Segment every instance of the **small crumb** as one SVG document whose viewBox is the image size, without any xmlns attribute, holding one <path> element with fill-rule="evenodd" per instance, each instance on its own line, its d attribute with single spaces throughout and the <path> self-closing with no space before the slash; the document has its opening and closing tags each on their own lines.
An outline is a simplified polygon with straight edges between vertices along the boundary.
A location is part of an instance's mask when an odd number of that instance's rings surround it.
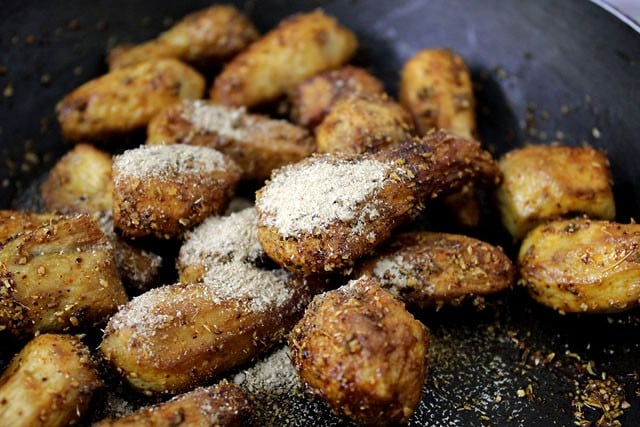
<svg viewBox="0 0 640 427">
<path fill-rule="evenodd" d="M 524 389 L 518 389 L 517 392 L 517 396 L 521 398 L 525 397 L 526 395 L 526 393 Z"/>
<path fill-rule="evenodd" d="M 0 76 L 5 76 L 7 73 L 7 67 L 3 65 L 0 65 Z"/>
<path fill-rule="evenodd" d="M 562 115 L 566 115 L 570 113 L 570 107 L 566 105 L 562 105 L 560 109 L 560 111 Z"/>
<path fill-rule="evenodd" d="M 76 76 L 79 76 L 83 74 L 83 67 L 79 66 L 75 66 L 73 70 L 73 74 Z"/>
<path fill-rule="evenodd" d="M 3 91 L 4 98 L 5 97 L 12 97 L 14 94 L 14 89 L 12 84 L 10 83 L 6 85 Z"/>
<path fill-rule="evenodd" d="M 35 39 L 33 35 L 29 35 L 25 37 L 25 44 L 29 45 L 33 45 L 35 41 Z"/>
<path fill-rule="evenodd" d="M 51 83 L 51 76 L 48 74 L 46 73 L 42 75 L 40 79 L 40 82 L 43 86 L 48 87 Z"/>
<path fill-rule="evenodd" d="M 595 139 L 599 139 L 601 137 L 601 133 L 599 129 L 595 127 L 592 130 L 592 134 Z"/>
</svg>

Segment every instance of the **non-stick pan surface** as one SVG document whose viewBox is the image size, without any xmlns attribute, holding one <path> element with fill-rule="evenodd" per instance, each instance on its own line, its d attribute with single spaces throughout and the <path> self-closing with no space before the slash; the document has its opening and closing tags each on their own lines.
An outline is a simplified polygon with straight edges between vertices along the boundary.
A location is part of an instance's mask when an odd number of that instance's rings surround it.
<svg viewBox="0 0 640 427">
<path fill-rule="evenodd" d="M 536 0 L 516 2 L 505 0 L 420 0 L 262 1 L 235 2 L 245 9 L 263 31 L 291 13 L 321 7 L 358 33 L 362 46 L 355 62 L 366 66 L 385 81 L 388 89 L 394 94 L 401 64 L 420 48 L 447 46 L 463 56 L 472 71 L 477 96 L 481 140 L 497 155 L 527 143 L 589 144 L 608 152 L 614 177 L 619 222 L 640 217 L 640 34 L 598 6 L 585 0 Z M 468 307 L 421 315 L 433 334 L 430 368 L 422 402 L 411 422 L 416 425 L 571 425 L 584 421 L 640 425 L 640 314 L 638 310 L 615 315 L 585 316 L 562 316 L 531 301 L 519 290 L 489 301 L 484 312 Z M 69 149 L 61 140 L 53 112 L 54 104 L 68 91 L 105 71 L 104 54 L 110 44 L 146 40 L 186 13 L 210 4 L 206 1 L 26 1 L 0 0 L 0 208 L 7 208 L 32 180 L 42 175 L 61 153 Z M 281 404 L 283 410 L 273 418 L 273 424 L 332 425 L 341 423 L 321 406 L 291 399 Z M 495 243 L 510 245 L 491 208 L 481 229 L 474 234 Z"/>
</svg>

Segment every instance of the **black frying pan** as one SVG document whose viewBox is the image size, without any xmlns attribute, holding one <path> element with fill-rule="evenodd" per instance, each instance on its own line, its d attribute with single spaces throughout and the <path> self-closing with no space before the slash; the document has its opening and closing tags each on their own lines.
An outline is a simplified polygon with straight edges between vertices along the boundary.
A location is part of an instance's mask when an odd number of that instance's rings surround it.
<svg viewBox="0 0 640 427">
<path fill-rule="evenodd" d="M 480 135 L 484 143 L 498 154 L 526 143 L 549 143 L 555 140 L 574 145 L 589 144 L 608 152 L 614 176 L 619 221 L 626 222 L 640 213 L 640 41 L 638 29 L 585 0 L 535 0 L 516 2 L 505 0 L 376 0 L 304 1 L 239 1 L 263 31 L 270 28 L 286 15 L 320 6 L 357 32 L 362 45 L 356 61 L 372 69 L 394 94 L 401 64 L 419 48 L 447 46 L 462 55 L 472 70 L 479 106 Z M 488 310 L 460 309 L 422 315 L 432 334 L 431 366 L 423 400 L 412 422 L 416 425 L 571 425 L 580 420 L 594 421 L 607 414 L 627 425 L 640 425 L 640 314 L 638 310 L 611 316 L 561 316 L 530 301 L 520 290 L 488 302 Z M 151 38 L 171 22 L 190 11 L 209 5 L 210 1 L 97 1 L 69 0 L 62 2 L 0 0 L 0 208 L 8 208 L 33 180 L 44 173 L 68 146 L 62 143 L 53 112 L 54 104 L 68 91 L 106 70 L 103 57 L 107 47 L 116 42 L 134 42 Z M 292 401 L 283 403 L 284 410 L 274 424 L 321 425 L 340 424 L 322 405 Z M 618 414 L 601 409 L 592 386 L 620 394 L 631 406 Z M 491 211 L 478 235 L 492 242 L 507 244 L 504 233 Z"/>
</svg>

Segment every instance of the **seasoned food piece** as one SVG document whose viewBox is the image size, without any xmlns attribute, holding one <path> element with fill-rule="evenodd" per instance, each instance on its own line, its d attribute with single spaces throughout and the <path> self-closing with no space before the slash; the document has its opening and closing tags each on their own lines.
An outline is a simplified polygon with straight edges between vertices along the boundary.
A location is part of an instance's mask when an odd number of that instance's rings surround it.
<svg viewBox="0 0 640 427">
<path fill-rule="evenodd" d="M 152 406 L 142 408 L 134 413 L 118 419 L 109 419 L 93 424 L 93 427 L 122 427 L 131 426 L 160 427 L 173 427 L 177 426 L 186 427 L 214 426 L 219 427 L 241 427 L 249 418 L 251 411 L 251 404 L 246 394 L 239 386 L 224 381 L 213 386 L 205 388 L 200 387 L 190 392 L 175 397 L 169 401 Z"/>
<path fill-rule="evenodd" d="M 522 243 L 518 258 L 518 266 L 522 284 L 527 286 L 532 297 L 539 302 L 564 313 L 575 312 L 617 312 L 640 305 L 640 256 L 637 251 L 640 246 L 640 225 L 634 223 L 626 224 L 583 218 L 560 220 L 539 226 L 529 233 Z"/>
<path fill-rule="evenodd" d="M 114 189 L 113 214 L 115 227 L 122 231 L 126 236 L 135 237 L 154 235 L 159 238 L 170 238 L 182 235 L 185 231 L 201 222 L 210 215 L 223 213 L 235 191 L 240 175 L 240 169 L 231 159 L 214 149 L 187 145 L 172 145 L 168 146 L 142 146 L 115 157 L 113 167 Z"/>
<path fill-rule="evenodd" d="M 0 418 L 2 426 L 23 427 L 62 427 L 75 424 L 85 415 L 94 391 L 103 385 L 92 361 L 89 350 L 78 338 L 68 335 L 44 334 L 32 339 L 14 358 L 0 378 Z"/>
<path fill-rule="evenodd" d="M 451 234 L 414 231 L 400 234 L 393 237 L 373 256 L 362 261 L 356 269 L 354 276 L 367 275 L 372 277 L 395 296 L 411 307 L 422 309 L 449 303 L 457 303 L 466 298 L 480 296 L 495 293 L 511 287 L 514 281 L 514 266 L 502 249 L 476 239 L 464 236 Z"/>
<path fill-rule="evenodd" d="M 256 206 L 259 213 L 259 238 L 267 254 L 281 265 L 291 270 L 305 273 L 338 271 L 352 265 L 360 257 L 388 238 L 394 228 L 414 217 L 422 208 L 425 201 L 443 192 L 455 190 L 468 181 L 476 179 L 494 184 L 499 181 L 499 171 L 490 154 L 481 150 L 477 142 L 456 137 L 442 131 L 428 133 L 423 139 L 413 139 L 392 148 L 347 159 L 329 154 L 316 156 L 278 170 L 267 185 L 257 192 Z"/>
<path fill-rule="evenodd" d="M 516 239 L 521 239 L 535 226 L 546 221 L 564 216 L 583 213 L 592 217 L 611 220 L 615 217 L 615 205 L 612 189 L 612 179 L 608 160 L 602 152 L 590 147 L 548 146 L 529 146 L 506 153 L 499 161 L 499 166 L 503 174 L 504 179 L 497 192 L 498 204 L 505 227 Z"/>
<path fill-rule="evenodd" d="M 337 101 L 348 97 L 360 95 L 373 97 L 381 96 L 385 93 L 383 84 L 375 77 L 364 69 L 352 66 L 346 66 L 338 69 L 322 72 L 303 81 L 290 93 L 289 98 L 291 105 L 291 117 L 293 121 L 301 126 L 311 129 L 315 128 L 326 116 Z"/>
<path fill-rule="evenodd" d="M 336 414 L 350 418 L 360 425 L 405 425 L 419 402 L 426 373 L 428 341 L 428 335 L 424 326 L 405 310 L 404 305 L 380 287 L 374 279 L 365 276 L 336 290 L 319 295 L 313 301 L 289 337 L 292 359 L 301 379 L 310 393 L 324 399 Z"/>
<path fill-rule="evenodd" d="M 256 214 L 253 208 L 223 218 L 211 217 L 190 234 L 180 251 L 178 264 L 182 283 L 151 290 L 134 299 L 110 319 L 100 348 L 102 352 L 134 388 L 145 392 L 172 393 L 189 389 L 248 361 L 282 338 L 299 318 L 310 299 L 315 288 L 310 279 L 299 278 L 285 271 L 265 264 L 264 254 L 256 237 Z"/>
<path fill-rule="evenodd" d="M 174 59 L 161 59 L 146 62 L 119 69 L 85 83 L 63 98 L 55 107 L 64 138 L 68 140 L 103 140 L 145 128 L 152 117 L 165 107 L 181 99 L 196 99 L 202 97 L 205 85 L 204 78 L 193 69 Z"/>
<path fill-rule="evenodd" d="M 318 10 L 310 13 L 295 15 L 283 21 L 274 29 L 252 44 L 230 62 L 226 66 L 216 79 L 210 93 L 211 98 L 214 102 L 226 105 L 251 107 L 275 99 L 296 87 L 300 82 L 313 75 L 326 70 L 336 68 L 346 63 L 354 53 L 357 47 L 357 37 L 349 30 L 339 25 L 335 19 Z"/>
<path fill-rule="evenodd" d="M 45 207 L 49 210 L 64 213 L 94 213 L 112 209 L 112 197 L 113 187 L 111 169 L 112 162 L 111 155 L 86 144 L 78 144 L 55 164 L 46 180 L 41 186 L 41 193 Z"/>
<path fill-rule="evenodd" d="M 147 144 L 170 144 L 181 143 L 205 146 L 219 150 L 232 158 L 242 168 L 242 179 L 263 181 L 269 177 L 272 170 L 290 163 L 294 163 L 308 156 L 316 150 L 315 139 L 307 131 L 284 120 L 274 120 L 264 116 L 247 113 L 244 108 L 233 108 L 198 100 L 199 101 L 185 101 L 171 106 L 164 110 L 151 121 L 148 127 Z"/>
<path fill-rule="evenodd" d="M 108 58 L 109 68 L 112 70 L 153 59 L 173 57 L 192 64 L 206 66 L 218 63 L 231 57 L 243 50 L 252 42 L 258 38 L 258 32 L 247 16 L 231 5 L 216 5 L 188 15 L 155 39 L 138 45 L 123 45 L 117 46 L 109 52 Z"/>
<path fill-rule="evenodd" d="M 406 62 L 402 70 L 399 93 L 400 102 L 411 114 L 419 133 L 423 134 L 432 129 L 443 128 L 457 135 L 473 139 L 477 138 L 475 107 L 475 100 L 469 71 L 462 58 L 446 49 L 426 49 L 419 52 Z M 473 186 L 469 186 L 463 191 L 446 196 L 443 202 L 451 211 L 460 225 L 469 228 L 477 226 L 481 218 L 481 209 Z"/>
<path fill-rule="evenodd" d="M 358 154 L 398 144 L 411 138 L 414 133 L 413 125 L 409 114 L 398 104 L 387 97 L 376 97 L 372 98 L 358 97 L 350 97 L 337 101 L 325 118 L 315 129 L 318 152 Z"/>
<path fill-rule="evenodd" d="M 419 52 L 405 63 L 401 72 L 399 95 L 400 102 L 412 115 L 418 131 L 423 134 L 434 128 L 444 128 L 457 135 L 469 138 L 477 138 L 475 110 L 475 102 L 469 70 L 461 57 L 446 49 L 426 49 Z"/>
<path fill-rule="evenodd" d="M 52 213 L 44 213 L 28 212 L 8 210 L 0 210 L 0 245 L 2 245 L 8 240 L 21 233 L 32 230 L 47 222 L 57 219 L 59 215 Z"/>
<path fill-rule="evenodd" d="M 7 330 L 14 335 L 23 337 L 42 332 L 66 331 L 72 328 L 88 329 L 99 325 L 122 304 L 126 302 L 127 298 L 116 269 L 110 244 L 93 219 L 86 215 L 72 216 L 58 216 L 6 240 L 0 249 L 0 330 Z"/>
</svg>

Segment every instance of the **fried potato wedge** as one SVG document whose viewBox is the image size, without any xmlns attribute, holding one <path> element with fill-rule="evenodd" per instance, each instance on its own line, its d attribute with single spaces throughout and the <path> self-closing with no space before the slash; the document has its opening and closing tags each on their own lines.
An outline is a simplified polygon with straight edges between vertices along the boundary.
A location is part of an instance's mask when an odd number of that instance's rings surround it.
<svg viewBox="0 0 640 427">
<path fill-rule="evenodd" d="M 118 45 L 108 53 L 108 62 L 110 71 L 153 59 L 172 57 L 194 65 L 208 66 L 225 60 L 244 50 L 249 44 L 258 38 L 258 32 L 247 16 L 231 5 L 215 5 L 188 15 L 155 39 L 138 45 Z"/>
<path fill-rule="evenodd" d="M 60 159 L 51 170 L 48 177 L 40 187 L 42 198 L 46 209 L 63 213 L 93 213 L 110 210 L 112 206 L 112 198 L 113 186 L 111 169 L 112 161 L 111 155 L 88 144 L 78 144 Z"/>
<path fill-rule="evenodd" d="M 129 150 L 114 158 L 113 171 L 114 186 L 113 209 L 114 226 L 127 236 L 135 238 L 151 235 L 164 239 L 181 236 L 184 232 L 198 224 L 210 215 L 223 213 L 235 191 L 240 175 L 240 169 L 230 158 L 211 148 L 186 145 L 166 145 L 152 146 L 146 145 L 135 149 Z"/>
<path fill-rule="evenodd" d="M 124 427 L 128 426 L 163 427 L 196 427 L 205 426 L 228 427 L 242 427 L 251 414 L 251 404 L 245 392 L 237 385 L 224 381 L 215 385 L 204 388 L 200 387 L 190 392 L 177 396 L 166 402 L 141 409 L 132 414 L 116 419 L 109 419 L 94 423 L 92 427 Z"/>
<path fill-rule="evenodd" d="M 289 94 L 289 101 L 291 105 L 291 120 L 299 125 L 313 130 L 325 117 L 337 101 L 352 96 L 367 96 L 371 97 L 382 96 L 385 92 L 383 84 L 375 77 L 367 71 L 361 68 L 348 65 L 339 69 L 322 72 L 303 81 Z"/>
<path fill-rule="evenodd" d="M 610 220 L 615 219 L 615 204 L 612 189 L 612 178 L 608 160 L 605 154 L 591 147 L 557 146 L 529 146 L 509 152 L 498 161 L 503 175 L 503 181 L 496 193 L 503 223 L 514 238 L 521 239 L 538 224 L 565 216 L 583 213 L 595 218 Z"/>
<path fill-rule="evenodd" d="M 134 131 L 144 129 L 153 116 L 165 107 L 181 99 L 196 99 L 202 97 L 205 86 L 204 78 L 190 67 L 174 59 L 160 59 L 141 63 L 113 71 L 84 84 L 63 98 L 55 107 L 64 138 L 71 141 L 86 140 L 104 140 Z"/>
<path fill-rule="evenodd" d="M 336 290 L 319 295 L 313 301 L 289 337 L 292 359 L 306 390 L 326 401 L 335 413 L 349 418 L 360 425 L 405 425 L 420 400 L 427 365 L 428 335 L 425 327 L 406 311 L 403 304 L 386 291 L 372 278 L 362 277 Z"/>
<path fill-rule="evenodd" d="M 309 132 L 284 120 L 274 120 L 262 115 L 250 114 L 243 108 L 224 107 L 204 100 L 179 102 L 167 108 L 149 122 L 147 134 L 147 144 L 170 144 L 181 143 L 205 146 L 219 150 L 233 159 L 242 168 L 242 179 L 262 181 L 268 178 L 273 170 L 290 163 L 294 163 L 308 156 L 316 150 L 315 140 Z"/>
<path fill-rule="evenodd" d="M 251 107 L 275 99 L 296 87 L 300 82 L 313 75 L 326 70 L 336 68 L 346 63 L 354 53 L 357 47 L 357 40 L 354 33 L 342 26 L 333 18 L 318 10 L 310 13 L 294 15 L 283 21 L 279 25 L 252 44 L 225 66 L 222 72 L 218 75 L 210 92 L 210 97 L 214 102 L 226 105 Z"/>
<path fill-rule="evenodd" d="M 353 273 L 356 278 L 364 274 L 375 279 L 387 290 L 411 307 L 420 309 L 436 307 L 449 303 L 457 304 L 465 299 L 491 294 L 510 288 L 514 285 L 515 268 L 502 249 L 476 239 L 460 235 L 416 231 L 399 234 L 391 238 L 375 255 L 360 262 Z"/>
<path fill-rule="evenodd" d="M 109 320 L 100 350 L 135 389 L 151 393 L 173 393 L 189 389 L 248 361 L 281 339 L 299 318 L 316 289 L 311 279 L 298 278 L 283 270 L 260 267 L 263 252 L 256 237 L 256 214 L 254 208 L 223 218 L 212 217 L 191 233 L 181 249 L 179 258 L 180 278 L 184 283 L 153 289 L 135 298 Z"/>
<path fill-rule="evenodd" d="M 111 246 L 92 218 L 87 215 L 72 216 L 58 216 L 6 240 L 0 247 L 0 330 L 6 330 L 17 337 L 26 337 L 35 333 L 65 331 L 78 328 L 85 329 L 101 325 L 127 298 L 116 269 Z"/>
<path fill-rule="evenodd" d="M 566 220 L 558 220 L 539 226 L 529 233 L 522 243 L 518 258 L 520 282 L 528 288 L 531 295 L 537 301 L 563 313 L 585 312 L 590 313 L 617 312 L 640 305 L 640 224 L 621 224 L 613 222 L 583 218 Z"/>
<path fill-rule="evenodd" d="M 402 68 L 399 95 L 400 102 L 411 114 L 419 133 L 423 134 L 432 129 L 446 129 L 457 135 L 468 138 L 477 138 L 475 107 L 475 101 L 470 73 L 462 58 L 447 49 L 426 49 L 420 51 L 407 61 Z"/>
<path fill-rule="evenodd" d="M 363 153 L 398 144 L 411 138 L 414 133 L 414 127 L 410 116 L 399 104 L 387 97 L 354 97 L 338 100 L 324 119 L 315 129 L 318 152 L 333 153 L 342 153 L 351 155 Z"/>
<path fill-rule="evenodd" d="M 328 154 L 315 156 L 277 171 L 268 184 L 256 193 L 256 205 L 259 215 L 259 239 L 267 254 L 279 264 L 293 271 L 308 273 L 336 272 L 352 266 L 358 258 L 366 254 L 390 236 L 393 229 L 413 218 L 421 210 L 426 199 L 435 197 L 444 192 L 456 190 L 469 181 L 476 180 L 495 185 L 499 182 L 499 171 L 490 154 L 480 149 L 479 143 L 454 136 L 442 131 L 428 133 L 421 139 L 413 139 L 388 149 L 349 158 Z"/>
<path fill-rule="evenodd" d="M 43 334 L 32 339 L 14 358 L 0 378 L 0 418 L 2 425 L 16 427 L 62 427 L 75 424 L 85 415 L 94 391 L 103 385 L 91 359 L 89 349 L 76 337 L 67 335 Z"/>
</svg>

